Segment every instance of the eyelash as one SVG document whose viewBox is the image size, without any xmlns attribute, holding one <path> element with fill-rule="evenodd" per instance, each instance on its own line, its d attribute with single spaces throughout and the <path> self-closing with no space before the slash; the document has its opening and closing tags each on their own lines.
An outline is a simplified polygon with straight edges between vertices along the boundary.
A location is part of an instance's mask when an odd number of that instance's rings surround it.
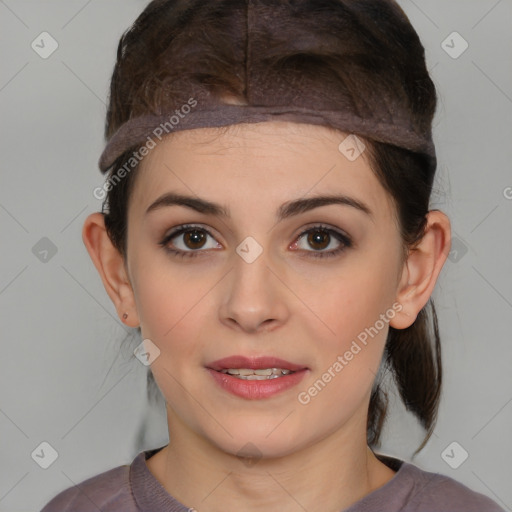
<svg viewBox="0 0 512 512">
<path fill-rule="evenodd" d="M 321 258 L 334 257 L 352 246 L 352 242 L 350 238 L 338 231 L 321 224 L 310 227 L 299 234 L 296 239 L 297 241 L 309 233 L 316 231 L 322 231 L 334 236 L 342 245 L 334 250 L 328 251 L 305 251 L 310 257 Z M 167 235 L 164 238 L 159 244 L 163 247 L 165 251 L 176 257 L 197 257 L 198 253 L 207 252 L 202 249 L 185 251 L 169 247 L 168 243 L 174 238 L 189 231 L 195 230 L 204 232 L 210 237 L 214 238 L 212 234 L 205 228 L 197 225 L 185 224 L 178 227 Z"/>
</svg>

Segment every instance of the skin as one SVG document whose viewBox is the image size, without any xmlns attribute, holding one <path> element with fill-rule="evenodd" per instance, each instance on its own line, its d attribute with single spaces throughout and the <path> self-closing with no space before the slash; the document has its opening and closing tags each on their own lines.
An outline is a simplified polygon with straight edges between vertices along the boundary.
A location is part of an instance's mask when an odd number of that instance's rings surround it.
<svg viewBox="0 0 512 512">
<path fill-rule="evenodd" d="M 208 128 L 178 132 L 166 138 L 146 156 L 138 173 L 128 211 L 128 244 L 126 260 L 111 245 L 100 213 L 90 215 L 84 224 L 83 240 L 121 319 L 130 327 L 141 327 L 143 339 L 150 339 L 161 352 L 150 367 L 166 400 L 170 444 L 146 462 L 150 470 L 168 492 L 182 503 L 201 512 L 233 510 L 340 511 L 389 481 L 396 474 L 376 458 L 366 443 L 366 420 L 371 389 L 380 363 L 389 326 L 382 328 L 314 398 L 304 405 L 297 400 L 298 393 L 307 390 L 350 347 L 353 340 L 396 304 L 402 305 L 388 324 L 399 330 L 410 326 L 430 297 L 450 248 L 450 220 L 441 211 L 429 211 L 426 236 L 404 262 L 401 258 L 401 242 L 392 201 L 371 170 L 364 153 L 352 163 L 337 148 L 346 135 L 321 126 L 280 122 L 233 126 L 224 131 Z M 235 354 L 250 356 L 273 355 L 309 368 L 300 385 L 267 399 L 251 400 L 233 396 L 219 387 L 205 368 L 206 363 Z M 198 224 L 213 233 L 199 257 L 177 258 L 158 244 L 172 228 L 185 223 Z M 283 203 L 301 198 L 334 193 L 347 195 L 365 203 L 373 213 L 372 217 L 348 205 L 325 205 L 276 222 L 275 213 Z M 314 258 L 316 246 L 308 244 L 306 235 L 295 245 L 300 233 L 320 223 L 347 234 L 354 244 L 332 258 Z M 220 218 L 181 206 L 162 207 L 145 214 L 148 207 L 166 191 L 201 197 L 229 208 L 231 218 Z M 264 249 L 256 260 L 249 264 L 234 250 L 249 235 Z M 236 455 L 249 442 L 255 449 L 252 464 Z M 190 251 L 182 234 L 167 245 Z M 333 235 L 325 251 L 341 246 Z"/>
</svg>

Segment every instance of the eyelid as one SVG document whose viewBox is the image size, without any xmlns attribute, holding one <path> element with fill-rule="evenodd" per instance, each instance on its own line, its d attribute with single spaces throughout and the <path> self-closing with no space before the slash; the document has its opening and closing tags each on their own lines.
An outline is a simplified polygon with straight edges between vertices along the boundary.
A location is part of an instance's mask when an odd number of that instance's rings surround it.
<svg viewBox="0 0 512 512">
<path fill-rule="evenodd" d="M 324 230 L 328 232 L 333 232 L 339 235 L 343 239 L 344 239 L 348 242 L 352 242 L 352 238 L 346 233 L 340 229 L 321 222 L 317 222 L 315 223 L 310 223 L 303 227 L 299 233 L 295 236 L 295 240 L 302 236 L 306 234 L 310 231 L 316 229 L 320 230 Z"/>
</svg>

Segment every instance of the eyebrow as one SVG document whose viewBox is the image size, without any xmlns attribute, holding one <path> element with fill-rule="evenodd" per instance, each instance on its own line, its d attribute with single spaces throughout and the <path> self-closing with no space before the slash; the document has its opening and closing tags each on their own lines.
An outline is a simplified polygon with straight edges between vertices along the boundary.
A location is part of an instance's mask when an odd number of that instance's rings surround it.
<svg viewBox="0 0 512 512">
<path fill-rule="evenodd" d="M 344 195 L 323 195 L 299 199 L 287 202 L 280 206 L 277 211 L 276 216 L 278 221 L 300 214 L 319 207 L 334 204 L 349 206 L 362 212 L 374 220 L 374 215 L 370 208 L 364 203 L 354 198 Z M 165 193 L 157 199 L 147 208 L 146 213 L 165 207 L 176 206 L 183 206 L 204 214 L 214 215 L 219 217 L 230 218 L 230 213 L 228 209 L 216 203 L 201 198 L 174 193 Z"/>
</svg>

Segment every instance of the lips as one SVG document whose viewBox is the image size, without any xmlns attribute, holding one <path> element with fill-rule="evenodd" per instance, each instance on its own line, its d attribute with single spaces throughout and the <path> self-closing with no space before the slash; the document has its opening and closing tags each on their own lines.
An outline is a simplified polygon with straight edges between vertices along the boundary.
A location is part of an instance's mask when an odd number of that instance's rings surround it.
<svg viewBox="0 0 512 512">
<path fill-rule="evenodd" d="M 268 356 L 262 357 L 247 357 L 236 355 L 212 362 L 205 366 L 213 379 L 221 389 L 241 398 L 252 400 L 266 399 L 283 392 L 295 386 L 304 378 L 308 371 L 307 367 L 278 358 Z M 239 373 L 246 374 L 267 369 L 273 369 L 273 375 L 265 376 L 230 374 L 225 370 L 248 370 Z"/>
</svg>

